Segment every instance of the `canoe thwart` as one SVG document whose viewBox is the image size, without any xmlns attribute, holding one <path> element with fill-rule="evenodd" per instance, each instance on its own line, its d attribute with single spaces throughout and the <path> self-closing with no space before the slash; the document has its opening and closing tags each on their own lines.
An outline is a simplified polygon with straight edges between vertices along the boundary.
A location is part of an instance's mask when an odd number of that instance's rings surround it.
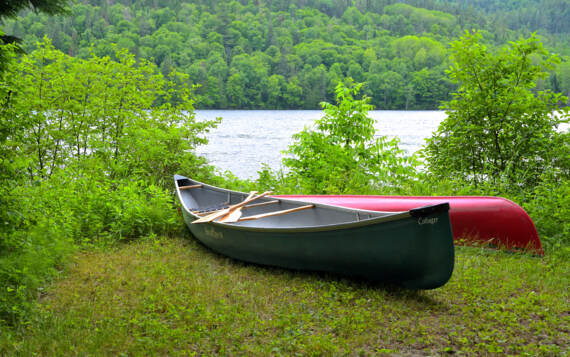
<svg viewBox="0 0 570 357">
<path fill-rule="evenodd" d="M 181 190 L 184 190 L 198 188 L 202 187 L 202 184 L 195 184 L 195 185 L 179 186 L 180 191 Z"/>
<path fill-rule="evenodd" d="M 246 205 L 242 208 L 244 209 L 248 209 L 251 208 L 264 206 L 274 204 L 276 204 L 280 202 L 279 200 L 273 200 L 271 201 L 270 201 L 258 203 Z"/>
<path fill-rule="evenodd" d="M 276 216 L 282 215 L 295 212 L 312 208 L 314 208 L 314 205 L 307 205 L 299 207 L 284 210 L 255 215 L 254 216 L 250 216 L 239 219 L 239 221 L 255 220 L 267 217 Z"/>
</svg>

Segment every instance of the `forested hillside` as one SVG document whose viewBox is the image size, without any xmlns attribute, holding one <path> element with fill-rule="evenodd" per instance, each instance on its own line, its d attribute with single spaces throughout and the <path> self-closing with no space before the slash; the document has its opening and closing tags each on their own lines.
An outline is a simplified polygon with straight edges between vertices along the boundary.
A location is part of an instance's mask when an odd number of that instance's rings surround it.
<svg viewBox="0 0 570 357">
<path fill-rule="evenodd" d="M 340 78 L 351 77 L 358 82 L 368 82 L 364 90 L 377 109 L 436 109 L 442 100 L 447 100 L 454 87 L 446 78 L 448 43 L 468 29 L 481 29 L 489 46 L 498 45 L 535 31 L 540 34 L 548 48 L 563 55 L 569 54 L 569 6 L 567 0 L 533 0 L 504 2 L 499 0 L 459 1 L 412 0 L 405 4 L 392 0 L 326 0 L 238 1 L 123 0 L 77 1 L 72 7 L 70 16 L 49 17 L 32 12 L 23 13 L 20 17 L 3 24 L 4 32 L 22 38 L 24 50 L 31 51 L 44 36 L 51 38 L 55 47 L 73 56 L 88 58 L 91 54 L 114 57 L 115 47 L 126 48 L 136 56 L 153 60 L 165 75 L 176 69 L 189 74 L 193 82 L 201 86 L 196 90 L 199 108 L 304 108 L 317 109 L 321 101 L 334 101 L 334 87 Z M 570 93 L 570 63 L 564 61 L 548 79 L 538 86 Z"/>
</svg>

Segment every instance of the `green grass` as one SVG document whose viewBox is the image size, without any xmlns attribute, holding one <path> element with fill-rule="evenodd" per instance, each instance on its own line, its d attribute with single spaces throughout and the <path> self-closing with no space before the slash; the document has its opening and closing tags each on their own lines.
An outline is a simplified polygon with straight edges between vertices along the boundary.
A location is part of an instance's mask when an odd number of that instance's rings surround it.
<svg viewBox="0 0 570 357">
<path fill-rule="evenodd" d="M 452 279 L 444 287 L 429 291 L 411 291 L 350 280 L 322 274 L 304 273 L 245 264 L 220 256 L 188 238 L 150 238 L 139 242 L 121 245 L 111 250 L 84 252 L 76 255 L 61 278 L 45 291 L 38 308 L 37 319 L 22 327 L 22 331 L 2 334 L 0 338 L 0 355 L 280 355 L 449 355 L 568 355 L 570 317 L 568 289 L 570 283 L 568 260 L 506 253 L 458 246 L 455 270 Z"/>
</svg>

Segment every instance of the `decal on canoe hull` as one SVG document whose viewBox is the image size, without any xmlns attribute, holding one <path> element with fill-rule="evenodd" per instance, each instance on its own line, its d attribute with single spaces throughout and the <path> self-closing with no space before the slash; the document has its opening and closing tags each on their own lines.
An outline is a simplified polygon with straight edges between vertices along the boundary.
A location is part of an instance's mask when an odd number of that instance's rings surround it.
<svg viewBox="0 0 570 357">
<path fill-rule="evenodd" d="M 205 235 L 215 239 L 223 239 L 223 233 L 220 231 L 216 231 L 214 228 L 210 227 L 205 227 L 207 228 L 203 231 Z"/>
<path fill-rule="evenodd" d="M 433 225 L 437 223 L 439 219 L 438 217 L 422 217 L 418 219 L 418 225 L 422 225 L 427 224 Z"/>
</svg>

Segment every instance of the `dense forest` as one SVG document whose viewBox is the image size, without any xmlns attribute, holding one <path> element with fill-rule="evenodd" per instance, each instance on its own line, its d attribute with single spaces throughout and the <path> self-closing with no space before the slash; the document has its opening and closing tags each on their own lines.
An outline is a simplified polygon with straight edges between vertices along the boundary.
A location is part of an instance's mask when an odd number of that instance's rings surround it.
<svg viewBox="0 0 570 357">
<path fill-rule="evenodd" d="M 334 87 L 340 78 L 352 77 L 356 82 L 367 82 L 364 91 L 377 109 L 436 109 L 442 100 L 447 100 L 455 87 L 447 78 L 445 71 L 448 67 L 448 43 L 466 30 L 479 29 L 489 46 L 498 46 L 536 31 L 550 51 L 560 54 L 563 60 L 547 80 L 539 82 L 537 89 L 547 88 L 568 94 L 570 90 L 570 65 L 565 56 L 570 55 L 569 26 L 570 8 L 568 0 L 537 0 L 511 1 L 415 0 L 403 2 L 391 0 L 284 0 L 280 1 L 242 0 L 198 1 L 186 2 L 178 0 L 103 0 L 99 1 L 78 1 L 71 6 L 71 16 L 52 17 L 31 11 L 23 12 L 19 18 L 3 23 L 5 33 L 19 37 L 25 50 L 30 52 L 44 36 L 49 37 L 56 48 L 72 56 L 88 58 L 92 55 L 114 57 L 115 47 L 126 48 L 137 57 L 152 60 L 165 75 L 176 69 L 190 75 L 191 80 L 200 86 L 196 89 L 197 108 L 257 108 L 280 109 L 298 108 L 317 109 L 321 101 L 334 101 Z"/>
</svg>

